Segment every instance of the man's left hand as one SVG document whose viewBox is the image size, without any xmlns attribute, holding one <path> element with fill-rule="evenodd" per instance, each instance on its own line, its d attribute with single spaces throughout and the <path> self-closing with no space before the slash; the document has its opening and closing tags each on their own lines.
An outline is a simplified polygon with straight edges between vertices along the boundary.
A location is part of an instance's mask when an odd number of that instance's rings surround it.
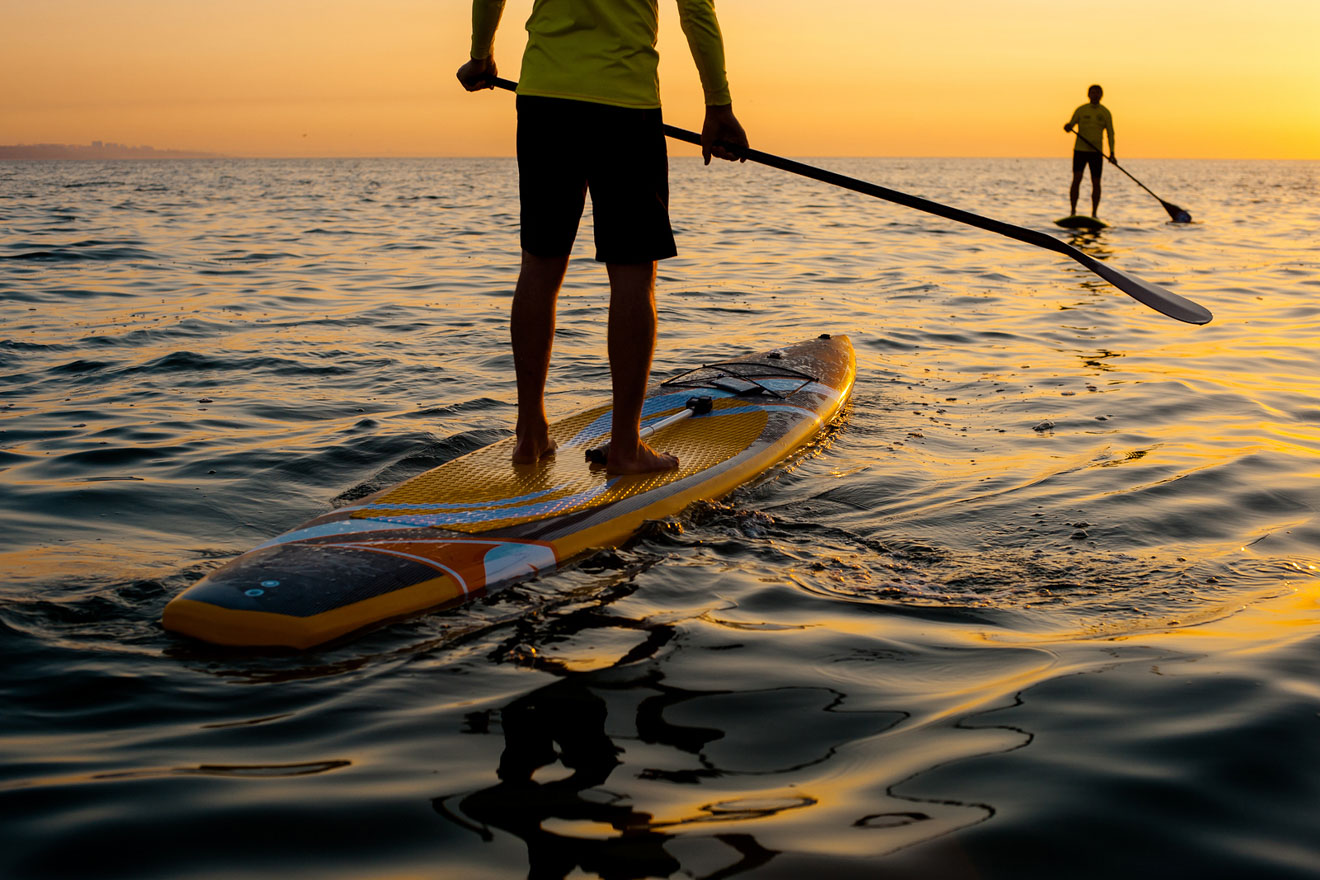
<svg viewBox="0 0 1320 880">
<path fill-rule="evenodd" d="M 722 159 L 746 162 L 745 157 L 741 157 L 729 149 L 725 144 L 743 148 L 748 148 L 748 141 L 744 130 L 734 115 L 730 104 L 729 105 L 707 106 L 701 135 L 703 163 L 709 165 L 712 155 Z"/>
</svg>

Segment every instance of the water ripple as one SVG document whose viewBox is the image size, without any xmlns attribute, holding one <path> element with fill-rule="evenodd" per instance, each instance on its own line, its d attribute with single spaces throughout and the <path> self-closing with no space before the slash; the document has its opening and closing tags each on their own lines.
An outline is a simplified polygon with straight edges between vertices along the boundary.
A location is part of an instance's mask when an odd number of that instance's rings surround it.
<svg viewBox="0 0 1320 880">
<path fill-rule="evenodd" d="M 843 421 L 792 461 L 724 498 L 644 528 L 634 541 L 467 607 L 421 616 L 307 655 L 234 654 L 172 639 L 157 624 L 163 603 L 227 559 L 300 522 L 508 436 L 516 413 L 506 315 L 518 269 L 516 166 L 511 159 L 0 163 L 8 236 L 0 295 L 0 621 L 7 711 L 0 784 L 6 876 L 79 875 L 91 850 L 102 873 L 147 878 L 302 871 L 335 877 L 391 874 L 671 876 L 1057 876 L 1059 864 L 1093 876 L 1150 864 L 1169 874 L 1309 876 L 1320 857 L 1310 820 L 1320 783 L 1300 769 L 1315 763 L 1320 416 L 1313 389 L 1320 362 L 1315 163 L 1132 161 L 1133 171 L 1190 204 L 1197 223 L 1173 226 L 1155 201 L 1123 179 L 1105 187 L 1106 231 L 1062 240 L 1210 306 L 1216 322 L 1197 329 L 1155 315 L 1080 267 L 1038 249 L 766 168 L 673 160 L 671 204 L 681 255 L 659 266 L 657 375 L 822 332 L 849 333 L 859 354 L 856 393 Z M 829 159 L 819 165 L 1052 234 L 1066 203 L 1067 159 Z M 607 276 L 595 261 L 588 209 L 561 298 L 546 407 L 557 418 L 606 397 Z"/>
</svg>

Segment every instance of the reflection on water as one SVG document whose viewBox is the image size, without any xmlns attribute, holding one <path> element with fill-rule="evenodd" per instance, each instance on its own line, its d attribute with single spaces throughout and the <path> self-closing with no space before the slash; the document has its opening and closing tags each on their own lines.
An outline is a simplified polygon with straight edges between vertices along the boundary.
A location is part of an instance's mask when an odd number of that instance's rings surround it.
<svg viewBox="0 0 1320 880">
<path fill-rule="evenodd" d="M 581 683 L 569 680 L 537 690 L 507 706 L 499 713 L 505 744 L 497 773 L 499 784 L 463 797 L 458 806 L 461 816 L 450 811 L 443 796 L 433 802 L 438 813 L 490 840 L 492 827 L 516 836 L 526 843 L 530 877 L 566 877 L 577 868 L 604 876 L 668 877 L 682 866 L 664 847 L 674 836 L 663 829 L 699 822 L 763 816 L 812 803 L 808 798 L 782 805 L 706 804 L 700 817 L 663 821 L 628 804 L 627 798 L 604 788 L 612 772 L 622 763 L 617 756 L 622 751 L 605 732 L 607 703 Z M 703 741 L 721 736 L 719 731 L 686 729 L 667 725 L 663 719 L 664 702 L 685 699 L 684 695 L 659 692 L 637 707 L 638 738 L 646 744 L 659 744 L 697 754 Z M 733 863 L 710 876 L 730 876 L 768 862 L 776 854 L 761 847 L 751 834 L 716 834 L 712 838 L 729 847 Z M 543 782 L 535 781 L 533 775 L 557 764 L 569 775 Z M 715 776 L 719 769 L 705 766 L 703 772 Z"/>
<path fill-rule="evenodd" d="M 815 164 L 1047 233 L 1214 310 L 1215 323 L 1190 328 L 1149 311 L 1059 255 L 767 169 L 673 161 L 673 207 L 682 255 L 660 266 L 661 374 L 827 332 L 848 332 L 858 349 L 857 390 L 843 422 L 808 453 L 723 499 L 646 528 L 629 545 L 464 608 L 404 621 L 312 654 L 237 654 L 176 640 L 158 628 L 163 603 L 225 560 L 302 521 L 508 435 L 514 413 L 506 315 L 518 247 L 512 160 L 0 163 L 0 527 L 0 700 L 0 868 L 7 877 L 87 876 L 163 879 L 236 875 L 539 877 L 1004 877 L 1105 876 L 1140 865 L 1167 876 L 1315 876 L 1317 624 L 1320 297 L 1316 163 L 1132 161 L 1198 218 L 1172 225 L 1156 201 L 1119 181 L 1105 191 L 1107 229 L 1090 236 L 1056 229 L 1070 178 L 1066 160 L 823 160 Z M 573 261 L 561 303 L 548 407 L 558 417 L 604 398 L 605 273 L 586 258 Z"/>
<path fill-rule="evenodd" d="M 577 640 L 597 646 L 607 630 L 641 631 L 646 636 L 603 672 L 573 673 L 564 658 L 525 650 L 525 663 L 554 672 L 558 679 L 493 711 L 468 714 L 464 733 L 504 737 L 494 784 L 475 792 L 436 797 L 432 804 L 440 815 L 491 843 L 497 831 L 515 836 L 526 845 L 530 877 L 563 879 L 578 869 L 604 877 L 669 877 L 684 866 L 674 853 L 693 840 L 714 840 L 728 849 L 708 848 L 702 860 L 714 869 L 695 876 L 730 877 L 765 865 L 781 853 L 760 843 L 756 830 L 794 810 L 809 811 L 822 803 L 812 783 L 848 744 L 883 734 L 909 717 L 905 712 L 855 710 L 840 690 L 789 687 L 747 691 L 685 689 L 667 684 L 655 655 L 677 635 L 673 627 L 644 625 L 592 609 L 557 619 L 542 639 L 557 645 Z M 914 801 L 888 792 L 896 807 L 857 815 L 850 825 L 868 831 L 868 847 L 878 854 L 994 815 L 989 805 Z M 700 722 L 722 718 L 719 728 Z"/>
</svg>

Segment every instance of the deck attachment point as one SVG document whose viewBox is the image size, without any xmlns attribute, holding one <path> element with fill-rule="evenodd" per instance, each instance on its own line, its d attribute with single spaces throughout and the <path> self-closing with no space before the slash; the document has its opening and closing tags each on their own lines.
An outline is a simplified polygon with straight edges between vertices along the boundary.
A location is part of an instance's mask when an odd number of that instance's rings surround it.
<svg viewBox="0 0 1320 880">
<path fill-rule="evenodd" d="M 689 397 L 683 410 L 642 429 L 640 433 L 641 440 L 649 437 L 662 429 L 694 415 L 705 415 L 713 410 L 713 397 L 706 395 Z M 586 449 L 584 454 L 587 461 L 593 464 L 603 465 L 607 463 L 609 450 L 609 441 L 596 447 Z"/>
</svg>

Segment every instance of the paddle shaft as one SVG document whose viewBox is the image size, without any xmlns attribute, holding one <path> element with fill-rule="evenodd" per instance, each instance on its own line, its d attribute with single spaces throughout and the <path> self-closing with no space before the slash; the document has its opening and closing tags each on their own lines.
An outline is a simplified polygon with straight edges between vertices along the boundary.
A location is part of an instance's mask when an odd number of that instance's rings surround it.
<svg viewBox="0 0 1320 880">
<path fill-rule="evenodd" d="M 1106 157 L 1116 168 L 1127 176 L 1135 183 L 1153 197 L 1157 199 L 1175 221 L 1190 222 L 1190 213 L 1178 206 L 1164 200 L 1156 194 L 1124 168 L 1111 155 Z M 1104 156 L 1103 149 L 1092 142 L 1078 131 L 1073 131 L 1077 138 Z"/>
<path fill-rule="evenodd" d="M 1053 236 L 1000 221 L 765 152 L 725 143 L 724 147 L 740 158 L 902 205 L 989 231 L 1069 257 L 1138 301 L 1157 311 L 1186 323 L 1205 324 L 1212 320 L 1212 314 L 1202 306 L 1153 284 L 1127 274 L 1090 256 Z M 662 127 L 667 137 L 701 146 L 700 134 L 666 124 Z M 517 83 L 501 78 L 492 78 L 491 85 L 515 92 Z"/>
</svg>

